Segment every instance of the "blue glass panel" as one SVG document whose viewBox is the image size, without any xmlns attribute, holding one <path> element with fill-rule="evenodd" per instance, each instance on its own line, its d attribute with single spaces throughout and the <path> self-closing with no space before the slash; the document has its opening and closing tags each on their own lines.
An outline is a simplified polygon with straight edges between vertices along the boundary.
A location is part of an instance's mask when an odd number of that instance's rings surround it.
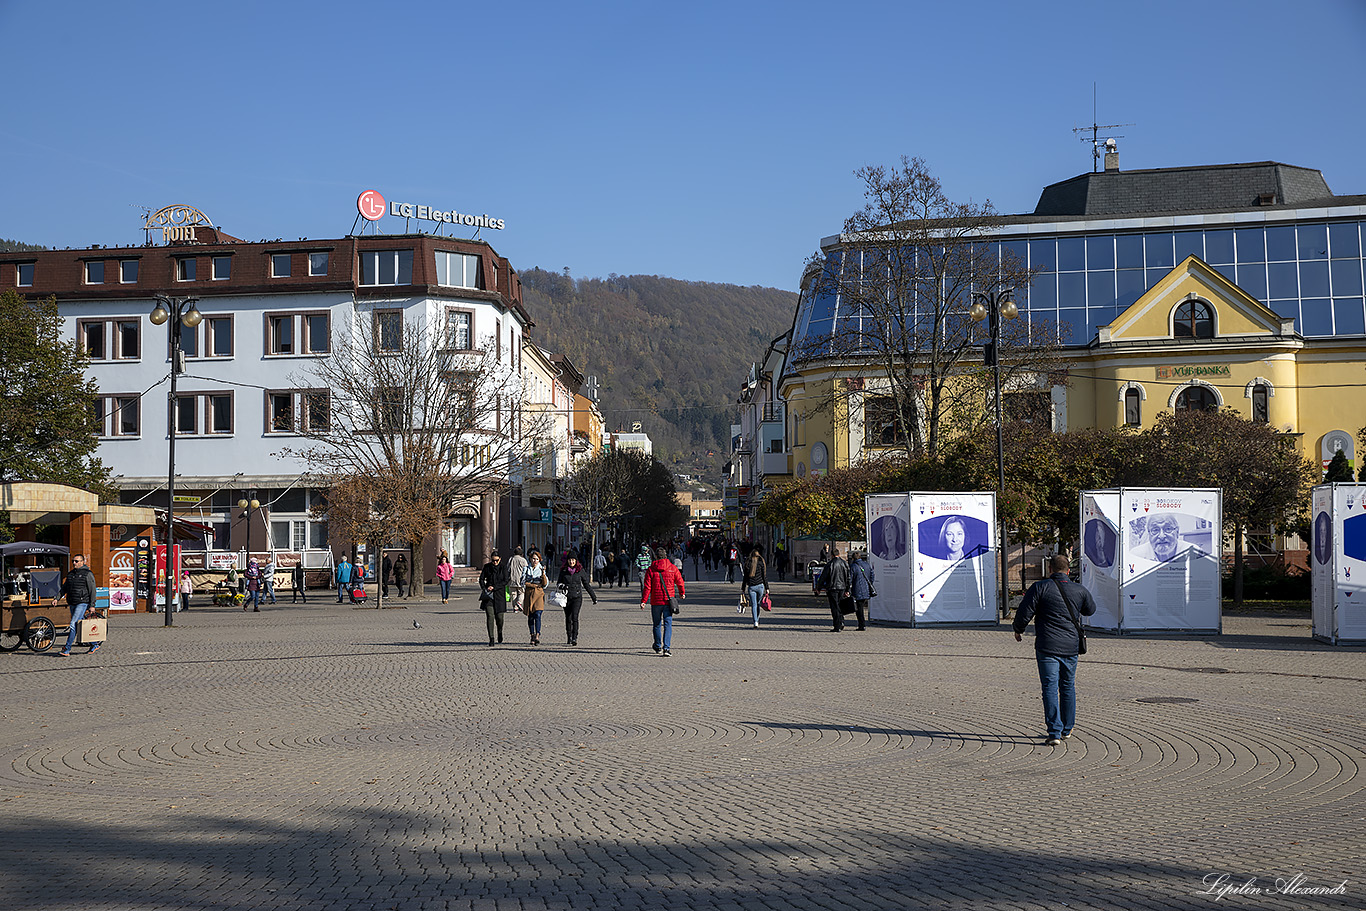
<svg viewBox="0 0 1366 911">
<path fill-rule="evenodd" d="M 1267 301 L 1267 292 L 1266 267 L 1260 263 L 1248 265 L 1238 265 L 1236 283 L 1251 296 L 1262 302 Z M 1242 249 L 1240 240 L 1239 251 Z"/>
<path fill-rule="evenodd" d="M 1206 262 L 1215 265 L 1230 264 L 1235 262 L 1234 255 L 1234 232 L 1230 230 L 1205 231 Z"/>
<path fill-rule="evenodd" d="M 1325 224 L 1300 224 L 1297 229 L 1297 241 L 1299 260 L 1325 259 L 1328 257 L 1328 249 L 1327 230 Z"/>
<path fill-rule="evenodd" d="M 1056 270 L 1056 241 L 1052 239 L 1029 240 L 1029 266 L 1045 272 L 1050 272 Z"/>
<path fill-rule="evenodd" d="M 1077 237 L 1070 237 L 1066 238 L 1059 238 L 1057 242 L 1057 271 L 1082 271 L 1086 268 L 1085 261 L 1085 242 L 1083 238 Z"/>
<path fill-rule="evenodd" d="M 1236 267 L 1230 264 L 1223 264 L 1213 267 L 1232 282 L 1236 284 Z"/>
<path fill-rule="evenodd" d="M 1264 230 L 1260 228 L 1247 228 L 1235 230 L 1236 240 L 1237 261 L 1239 264 L 1261 262 L 1265 262 L 1265 251 Z"/>
<path fill-rule="evenodd" d="M 833 331 L 833 319 L 824 319 L 822 320 L 812 320 L 806 339 L 812 343 L 830 337 Z"/>
<path fill-rule="evenodd" d="M 1087 301 L 1089 307 L 1111 307 L 1116 300 L 1115 291 L 1115 279 L 1116 273 L 1112 271 L 1089 271 L 1087 275 Z"/>
<path fill-rule="evenodd" d="M 1122 269 L 1129 268 L 1143 268 L 1143 235 L 1136 234 L 1134 235 L 1121 235 L 1116 238 L 1116 259 L 1117 267 Z"/>
<path fill-rule="evenodd" d="M 833 316 L 836 302 L 836 295 L 832 289 L 823 289 L 814 296 L 811 307 L 811 319 L 827 319 Z"/>
<path fill-rule="evenodd" d="M 1271 299 L 1284 298 L 1299 298 L 1298 271 L 1296 263 L 1285 263 L 1273 262 L 1268 264 L 1268 294 Z"/>
<path fill-rule="evenodd" d="M 1362 276 L 1362 263 L 1360 259 L 1333 261 L 1331 265 L 1332 294 L 1336 297 L 1356 296 L 1361 294 L 1363 289 Z"/>
<path fill-rule="evenodd" d="M 1115 315 L 1112 309 L 1107 308 L 1100 310 L 1091 309 L 1087 311 L 1086 334 L 1086 339 L 1088 343 L 1097 336 L 1099 327 L 1109 325 L 1114 319 Z"/>
<path fill-rule="evenodd" d="M 1335 327 L 1335 334 L 1339 335 L 1354 334 L 1366 334 L 1366 302 L 1361 297 L 1344 299 L 1334 299 L 1333 304 Z"/>
<path fill-rule="evenodd" d="M 1150 269 L 1146 270 L 1146 281 L 1149 289 L 1171 272 L 1171 268 L 1159 268 L 1157 269 Z"/>
<path fill-rule="evenodd" d="M 1143 270 L 1121 270 L 1116 273 L 1117 282 L 1116 304 L 1122 308 L 1132 305 L 1147 289 Z"/>
<path fill-rule="evenodd" d="M 1283 261 L 1292 261 L 1296 259 L 1296 251 L 1295 230 L 1294 226 L 1278 226 L 1265 228 L 1266 238 L 1266 250 L 1268 262 Z"/>
<path fill-rule="evenodd" d="M 1145 241 L 1145 265 L 1150 268 L 1170 267 L 1174 265 L 1173 252 L 1173 235 L 1168 233 L 1147 234 Z"/>
<path fill-rule="evenodd" d="M 1175 234 L 1175 262 L 1182 262 L 1189 256 L 1193 255 L 1203 260 L 1205 259 L 1203 233 L 1198 231 L 1180 232 Z"/>
<path fill-rule="evenodd" d="M 1114 268 L 1114 237 L 1107 235 L 1086 238 L 1087 270 L 1110 269 Z"/>
<path fill-rule="evenodd" d="M 1064 272 L 1058 274 L 1058 301 L 1060 306 L 1085 307 L 1086 279 L 1085 273 L 1075 272 Z"/>
<path fill-rule="evenodd" d="M 1328 229 L 1331 257 L 1336 258 L 1357 258 L 1360 254 L 1360 245 L 1358 233 L 1358 225 L 1354 223 L 1331 224 Z"/>
<path fill-rule="evenodd" d="M 1086 335 L 1086 310 L 1077 308 L 1059 309 L 1060 337 L 1063 344 L 1085 344 L 1089 339 Z"/>
<path fill-rule="evenodd" d="M 1036 275 L 1030 287 L 1029 300 L 1031 309 L 1055 309 L 1057 304 L 1057 276 L 1051 273 Z"/>
<path fill-rule="evenodd" d="M 1026 267 L 1028 260 L 1028 245 L 1026 241 L 1009 241 L 1001 244 L 1003 264 L 1009 263 L 1013 256 L 1017 267 Z"/>
<path fill-rule="evenodd" d="M 1333 334 L 1333 310 L 1330 300 L 1318 298 L 1309 298 L 1302 301 L 1301 312 L 1302 334 L 1310 336 L 1329 336 Z"/>
<path fill-rule="evenodd" d="M 1269 305 L 1272 310 L 1282 317 L 1296 319 L 1298 330 L 1299 310 L 1299 300 L 1278 300 L 1276 301 L 1271 301 Z"/>
<path fill-rule="evenodd" d="M 1326 260 L 1303 262 L 1299 263 L 1300 279 L 1300 296 L 1305 297 L 1327 297 L 1329 293 L 1329 265 Z"/>
</svg>

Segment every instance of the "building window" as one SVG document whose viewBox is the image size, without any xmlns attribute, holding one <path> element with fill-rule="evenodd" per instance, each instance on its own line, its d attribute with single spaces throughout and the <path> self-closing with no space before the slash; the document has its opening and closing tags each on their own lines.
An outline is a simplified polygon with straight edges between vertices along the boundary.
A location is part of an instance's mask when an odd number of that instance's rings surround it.
<svg viewBox="0 0 1366 911">
<path fill-rule="evenodd" d="M 291 254 L 272 254 L 271 259 L 271 273 L 273 278 L 283 278 L 291 276 L 292 262 Z"/>
<path fill-rule="evenodd" d="M 229 435 L 233 433 L 233 393 L 193 393 L 177 397 L 175 416 L 175 428 L 177 435 Z"/>
<path fill-rule="evenodd" d="M 870 396 L 865 399 L 864 408 L 864 446 L 872 448 L 904 445 L 905 437 L 900 431 L 897 424 L 895 401 L 891 396 Z"/>
<path fill-rule="evenodd" d="M 78 338 L 87 357 L 93 361 L 105 360 L 107 358 L 105 341 L 106 337 L 106 323 L 100 319 L 99 321 L 79 321 L 77 331 Z"/>
<path fill-rule="evenodd" d="M 231 279 L 232 256 L 214 256 L 212 259 L 212 280 L 218 281 Z"/>
<path fill-rule="evenodd" d="M 85 264 L 85 284 L 104 284 L 105 265 L 104 261 L 87 261 Z"/>
<path fill-rule="evenodd" d="M 203 320 L 206 327 L 205 357 L 232 357 L 234 352 L 233 329 L 233 321 L 231 317 L 214 317 Z"/>
<path fill-rule="evenodd" d="M 446 309 L 446 348 L 456 350 L 470 350 L 472 346 L 472 312 L 452 309 Z"/>
<path fill-rule="evenodd" d="M 197 326 L 193 328 L 182 325 L 180 328 L 180 348 L 184 357 L 189 358 L 195 358 L 199 357 L 199 330 Z"/>
<path fill-rule="evenodd" d="M 295 413 L 294 404 L 296 395 L 292 392 L 280 392 L 278 393 L 267 393 L 268 405 L 268 414 L 267 433 L 295 433 Z"/>
<path fill-rule="evenodd" d="M 295 353 L 294 338 L 294 315 L 268 316 L 267 354 L 276 355 L 287 355 Z"/>
<path fill-rule="evenodd" d="M 326 312 L 303 314 L 304 330 L 302 337 L 305 353 L 314 354 L 325 354 L 330 352 L 330 314 Z"/>
<path fill-rule="evenodd" d="M 1190 386 L 1182 391 L 1176 398 L 1175 411 L 1210 411 L 1217 410 L 1219 406 L 1216 396 L 1211 390 L 1202 386 Z"/>
<path fill-rule="evenodd" d="M 329 268 L 329 253 L 325 252 L 309 253 L 309 275 L 314 277 L 319 276 L 327 276 Z"/>
<path fill-rule="evenodd" d="M 96 432 L 102 437 L 138 436 L 140 432 L 140 399 L 137 395 L 123 396 L 96 397 L 91 405 L 96 427 Z"/>
<path fill-rule="evenodd" d="M 396 310 L 384 310 L 374 312 L 374 327 L 373 325 L 375 351 L 379 353 L 397 353 L 402 349 L 403 335 L 403 318 L 402 311 Z"/>
<path fill-rule="evenodd" d="M 137 259 L 120 261 L 120 283 L 136 283 L 138 279 L 139 265 L 139 261 Z"/>
<path fill-rule="evenodd" d="M 197 260 L 191 257 L 177 259 L 176 264 L 176 275 L 177 281 L 196 281 Z"/>
<path fill-rule="evenodd" d="M 1141 396 L 1138 389 L 1130 388 L 1124 393 L 1124 421 L 1126 425 L 1136 427 L 1141 425 Z"/>
<path fill-rule="evenodd" d="M 482 256 L 442 251 L 436 251 L 437 284 L 441 286 L 475 289 L 484 289 L 481 264 Z"/>
<path fill-rule="evenodd" d="M 1003 392 L 1002 407 L 1004 419 L 1008 422 L 1020 422 L 1051 429 L 1052 425 L 1052 416 L 1051 397 L 1047 391 L 1032 390 L 1017 392 Z"/>
<path fill-rule="evenodd" d="M 1214 338 L 1214 317 L 1212 308 L 1205 302 L 1196 300 L 1183 302 L 1176 309 L 1173 320 L 1173 335 L 1177 338 Z"/>
<path fill-rule="evenodd" d="M 207 395 L 207 412 L 206 417 L 209 428 L 208 432 L 214 434 L 231 434 L 233 430 L 233 420 L 232 397 L 231 393 Z"/>
<path fill-rule="evenodd" d="M 117 343 L 114 357 L 121 359 L 136 359 L 140 357 L 140 336 L 141 320 L 119 320 L 115 322 L 115 331 Z"/>
<path fill-rule="evenodd" d="M 198 433 L 198 397 L 194 395 L 178 396 L 176 404 L 175 423 L 175 432 L 180 435 L 193 435 Z"/>
<path fill-rule="evenodd" d="M 1252 421 L 1256 423 L 1269 423 L 1269 390 L 1267 384 L 1259 383 L 1253 386 L 1251 393 Z"/>
<path fill-rule="evenodd" d="M 379 251 L 360 253 L 361 277 L 360 286 L 407 285 L 412 284 L 412 267 L 413 253 L 411 250 Z"/>
<path fill-rule="evenodd" d="M 309 433 L 325 433 L 331 430 L 330 411 L 330 392 L 326 390 L 306 390 L 301 393 L 301 403 L 303 410 L 303 424 Z"/>
<path fill-rule="evenodd" d="M 392 435 L 402 428 L 405 402 L 404 390 L 397 388 L 375 388 L 373 422 L 375 431 Z"/>
<path fill-rule="evenodd" d="M 93 360 L 138 359 L 140 355 L 140 318 L 106 320 L 78 320 L 77 335 L 88 357 Z M 112 337 L 112 351 L 107 343 Z"/>
<path fill-rule="evenodd" d="M 21 263 L 17 265 L 17 285 L 20 287 L 31 287 L 34 282 L 35 263 Z"/>
</svg>

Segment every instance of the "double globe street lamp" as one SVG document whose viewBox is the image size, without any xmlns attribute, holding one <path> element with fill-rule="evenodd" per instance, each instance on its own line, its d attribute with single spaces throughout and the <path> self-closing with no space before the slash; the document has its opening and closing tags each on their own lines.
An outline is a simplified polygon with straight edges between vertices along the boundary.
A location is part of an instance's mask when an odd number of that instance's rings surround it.
<svg viewBox="0 0 1366 911">
<path fill-rule="evenodd" d="M 1009 615 L 1008 574 L 1008 542 L 1004 512 L 1005 483 L 1003 441 L 1003 412 L 1001 390 L 999 355 L 1000 328 L 1002 319 L 1015 319 L 1019 314 L 1018 307 L 1011 297 L 1013 288 L 994 291 L 974 293 L 968 317 L 979 323 L 984 319 L 988 320 L 989 340 L 984 348 L 983 363 L 993 369 L 995 398 L 997 457 L 998 467 L 997 516 L 1000 542 L 1000 602 L 998 616 L 1003 617 Z"/>
<path fill-rule="evenodd" d="M 166 538 L 165 627 L 173 626 L 173 601 L 178 599 L 179 580 L 176 576 L 174 536 L 175 468 L 175 445 L 178 428 L 177 413 L 177 375 L 182 372 L 181 327 L 193 329 L 199 325 L 203 318 L 196 306 L 197 298 L 179 299 L 158 295 L 154 297 L 156 304 L 148 317 L 154 325 L 168 325 L 171 368 L 168 401 L 169 455 Z"/>
</svg>

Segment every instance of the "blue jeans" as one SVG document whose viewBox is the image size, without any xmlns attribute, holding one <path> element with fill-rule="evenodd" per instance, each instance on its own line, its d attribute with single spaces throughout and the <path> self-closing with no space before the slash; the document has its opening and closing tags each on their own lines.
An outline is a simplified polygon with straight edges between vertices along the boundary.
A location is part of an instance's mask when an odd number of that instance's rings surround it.
<svg viewBox="0 0 1366 911">
<path fill-rule="evenodd" d="M 761 583 L 747 587 L 746 591 L 749 599 L 754 624 L 758 626 L 761 609 L 760 602 L 766 590 L 764 585 Z"/>
<path fill-rule="evenodd" d="M 656 649 L 669 649 L 671 645 L 672 623 L 672 614 L 667 604 L 657 605 L 652 604 L 651 609 L 653 628 L 653 644 Z"/>
<path fill-rule="evenodd" d="M 527 615 L 528 619 L 529 632 L 534 637 L 540 635 L 542 630 L 542 617 L 543 611 L 537 610 Z"/>
<path fill-rule="evenodd" d="M 269 597 L 270 603 L 274 604 L 277 603 L 274 587 L 273 580 L 268 580 L 263 582 L 264 593 L 263 597 Z"/>
<path fill-rule="evenodd" d="M 264 593 L 262 588 L 259 588 L 254 591 L 248 590 L 248 604 L 252 605 L 254 609 L 259 609 L 262 599 Z"/>
<path fill-rule="evenodd" d="M 1070 732 L 1074 726 L 1076 705 L 1075 696 L 1075 678 L 1078 656 L 1059 656 L 1036 653 L 1048 737 L 1060 737 L 1063 732 Z"/>
<path fill-rule="evenodd" d="M 67 640 L 63 652 L 69 653 L 78 640 L 79 623 L 84 619 L 89 607 L 89 603 L 78 603 L 72 607 L 72 619 L 69 627 Z"/>
<path fill-rule="evenodd" d="M 441 595 L 442 600 L 445 601 L 449 599 L 451 580 L 440 579 Z"/>
<path fill-rule="evenodd" d="M 349 582 L 342 582 L 340 580 L 337 584 L 337 597 L 338 603 L 342 602 L 344 597 L 348 597 L 351 590 L 351 586 Z"/>
</svg>

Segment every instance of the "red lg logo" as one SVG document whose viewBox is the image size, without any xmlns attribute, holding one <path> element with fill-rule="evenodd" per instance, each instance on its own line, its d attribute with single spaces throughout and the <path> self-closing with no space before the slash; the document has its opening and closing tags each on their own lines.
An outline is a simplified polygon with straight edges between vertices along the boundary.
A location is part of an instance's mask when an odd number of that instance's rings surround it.
<svg viewBox="0 0 1366 911">
<path fill-rule="evenodd" d="M 358 198 L 357 205 L 359 213 L 363 218 L 372 221 L 379 220 L 386 212 L 386 202 L 383 196 L 377 191 L 370 190 L 362 193 Z"/>
</svg>

